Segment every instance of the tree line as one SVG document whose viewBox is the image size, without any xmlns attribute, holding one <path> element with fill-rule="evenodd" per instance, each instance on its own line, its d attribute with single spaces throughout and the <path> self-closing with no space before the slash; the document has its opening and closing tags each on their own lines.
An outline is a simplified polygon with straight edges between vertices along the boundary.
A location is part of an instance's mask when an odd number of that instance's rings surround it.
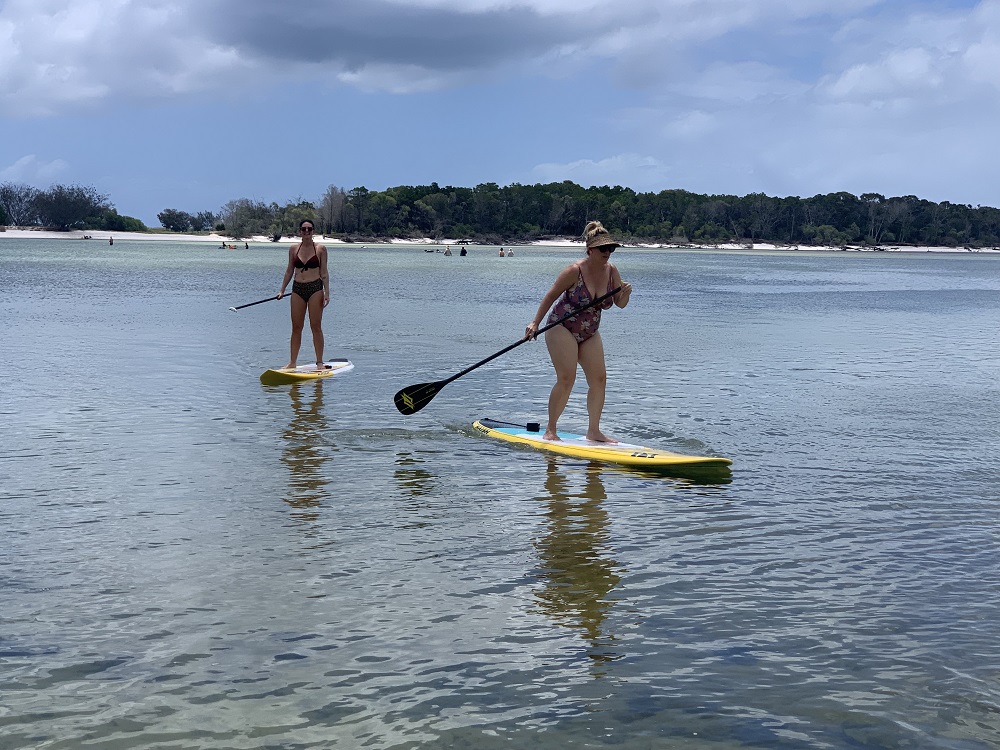
<svg viewBox="0 0 1000 750">
<path fill-rule="evenodd" d="M 393 187 L 381 192 L 359 187 L 349 190 L 331 185 L 316 202 L 299 198 L 281 205 L 248 198 L 231 200 L 218 211 L 188 212 L 170 207 L 157 214 L 163 228 L 178 232 L 218 230 L 235 239 L 264 234 L 275 240 L 295 233 L 302 218 L 313 220 L 322 233 L 366 242 L 383 238 L 467 238 L 486 243 L 511 244 L 559 236 L 578 236 L 588 220 L 598 219 L 625 242 L 677 243 L 768 242 L 809 245 L 896 244 L 981 247 L 1000 246 L 1000 210 L 992 207 L 929 201 L 914 196 L 888 197 L 875 193 L 831 193 L 807 197 L 771 197 L 759 192 L 743 196 L 699 194 L 677 189 L 641 193 L 621 186 L 585 187 L 568 181 L 545 184 L 500 186 L 489 182 L 470 188 L 437 185 Z M 94 187 L 55 185 L 45 192 L 24 185 L 0 184 L 0 224 L 143 232 L 147 228 L 137 219 L 121 215 Z"/>
<path fill-rule="evenodd" d="M 137 218 L 120 215 L 105 195 L 101 194 L 92 186 L 55 184 L 47 190 L 39 190 L 29 185 L 8 182 L 0 184 L 0 225 L 49 227 L 62 231 L 73 229 L 89 229 L 115 231 L 148 231 L 146 225 Z"/>
<path fill-rule="evenodd" d="M 839 192 L 809 197 L 771 197 L 759 192 L 744 196 L 699 194 L 677 189 L 641 193 L 619 186 L 585 187 L 566 181 L 548 184 L 499 186 L 490 182 L 473 187 L 401 186 L 375 192 L 359 187 L 349 190 L 331 185 L 316 203 L 299 199 L 282 206 L 244 198 L 228 202 L 217 215 L 218 223 L 233 238 L 263 234 L 275 237 L 294 234 L 301 218 L 311 218 L 323 233 L 368 241 L 380 238 L 469 238 L 496 244 L 526 242 L 554 236 L 578 236 L 588 220 L 597 219 L 624 241 L 672 243 L 766 242 L 825 245 L 862 245 L 897 244 L 983 247 L 1000 245 L 1000 210 L 991 207 L 928 201 L 915 196 L 887 197 L 876 193 L 854 194 Z"/>
</svg>

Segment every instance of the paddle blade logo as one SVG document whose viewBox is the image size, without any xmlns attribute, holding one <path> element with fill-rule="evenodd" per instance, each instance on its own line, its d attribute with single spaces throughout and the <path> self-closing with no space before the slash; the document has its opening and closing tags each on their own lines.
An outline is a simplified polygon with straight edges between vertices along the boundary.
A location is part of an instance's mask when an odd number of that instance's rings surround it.
<svg viewBox="0 0 1000 750">
<path fill-rule="evenodd" d="M 438 384 L 434 383 L 425 383 L 412 386 L 397 392 L 394 398 L 395 407 L 404 415 L 410 415 L 420 410 L 429 403 L 436 393 L 438 389 Z"/>
<path fill-rule="evenodd" d="M 414 413 L 420 409 L 422 405 L 405 389 L 400 391 L 395 395 L 394 400 L 395 405 L 400 413 L 404 415 L 409 415 Z"/>
</svg>

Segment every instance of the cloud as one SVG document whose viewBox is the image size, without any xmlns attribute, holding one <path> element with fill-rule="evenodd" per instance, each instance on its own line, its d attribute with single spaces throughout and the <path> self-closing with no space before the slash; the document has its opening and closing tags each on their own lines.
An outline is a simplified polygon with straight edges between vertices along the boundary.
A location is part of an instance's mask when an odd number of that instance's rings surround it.
<svg viewBox="0 0 1000 750">
<path fill-rule="evenodd" d="M 7 0 L 0 8 L 0 113 L 39 116 L 99 104 L 106 100 L 151 100 L 209 92 L 249 91 L 304 79 L 401 94 L 472 84 L 490 72 L 535 76 L 570 75 L 600 60 L 609 61 L 624 85 L 645 85 L 699 63 L 699 50 L 705 43 L 796 24 L 819 14 L 824 17 L 871 5 L 874 0 L 809 0 L 791 8 L 782 0 L 698 0 L 591 0 L 579 3 L 562 0 L 341 0 L 288 0 L 280 4 L 269 0 Z"/>
<path fill-rule="evenodd" d="M 532 171 L 533 179 L 541 183 L 548 183 L 568 180 L 586 186 L 622 185 L 630 187 L 638 191 L 655 191 L 669 180 L 669 170 L 657 158 L 630 153 L 625 153 L 597 160 L 583 159 L 564 164 L 546 163 L 536 165 Z"/>
<path fill-rule="evenodd" d="M 944 81 L 941 60 L 933 58 L 928 49 L 916 49 L 894 50 L 875 62 L 855 65 L 842 73 L 829 86 L 827 92 L 830 97 L 836 99 L 853 99 L 868 101 L 912 96 L 922 91 L 939 89 Z"/>
<path fill-rule="evenodd" d="M 579 3 L 562 0 L 288 0 L 279 4 L 269 0 L 9 0 L 0 6 L 0 113 L 39 116 L 113 99 L 152 100 L 210 92 L 230 94 L 304 79 L 399 94 L 473 85 L 492 75 L 571 75 L 606 60 L 620 85 L 662 93 L 667 89 L 700 86 L 703 95 L 715 98 L 782 95 L 790 85 L 803 85 L 801 69 L 821 65 L 823 56 L 834 57 L 830 36 L 862 57 L 889 33 L 889 46 L 908 33 L 921 40 L 940 35 L 942 19 L 962 35 L 959 12 L 890 14 L 901 3 L 884 0 L 756 0 L 591 0 Z M 840 69 L 824 71 L 831 96 L 864 95 L 869 82 L 889 88 L 935 66 L 933 52 L 896 48 L 874 59 L 843 60 Z M 978 49 L 969 55 L 982 76 L 996 51 L 990 36 L 981 32 Z M 976 13 L 995 27 L 996 0 L 988 0 Z M 863 15 L 880 8 L 893 18 Z"/>
<path fill-rule="evenodd" d="M 110 100 L 151 100 L 207 91 L 222 91 L 242 78 L 241 86 L 249 85 L 252 71 L 233 50 L 205 38 L 194 28 L 190 14 L 183 2 L 173 3 L 160 0 L 9 0 L 0 7 L 0 115 L 26 117 L 47 116 L 94 106 Z"/>
<path fill-rule="evenodd" d="M 32 185 L 38 187 L 48 187 L 59 175 L 68 171 L 70 165 L 63 160 L 40 161 L 33 153 L 19 159 L 12 164 L 0 170 L 0 182 L 12 182 Z"/>
<path fill-rule="evenodd" d="M 591 184 L 619 183 L 641 189 L 679 187 L 706 192 L 900 191 L 960 199 L 982 189 L 999 166 L 988 124 L 1000 114 L 1000 0 L 754 0 L 285 0 L 8 0 L 0 3 L 0 117 L 58 117 L 98 108 L 120 112 L 190 100 L 281 101 L 282 92 L 310 90 L 318 117 L 338 117 L 340 99 L 377 106 L 380 117 L 405 117 L 414 102 L 424 102 L 426 115 L 439 100 L 463 109 L 462 133 L 447 136 L 410 122 L 412 136 L 441 150 L 439 162 L 477 175 L 469 184 L 507 174 L 516 179 L 572 179 Z M 522 143 L 503 142 L 504 132 L 493 126 L 490 152 L 470 143 L 486 125 L 475 118 L 488 107 L 494 121 L 509 120 Z M 371 175 L 376 159 L 367 158 L 356 182 L 399 179 Z M 558 128 L 537 122 L 553 113 L 570 114 Z M 407 155 L 395 151 L 384 159 L 397 165 Z M 367 98 L 350 98 L 348 89 L 366 92 Z"/>
</svg>

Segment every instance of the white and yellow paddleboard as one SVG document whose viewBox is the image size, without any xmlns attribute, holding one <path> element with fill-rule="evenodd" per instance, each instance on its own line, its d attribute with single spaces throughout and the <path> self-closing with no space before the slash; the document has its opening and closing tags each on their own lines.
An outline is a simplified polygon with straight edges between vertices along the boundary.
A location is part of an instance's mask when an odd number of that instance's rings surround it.
<svg viewBox="0 0 1000 750">
<path fill-rule="evenodd" d="M 566 456 L 610 463 L 631 468 L 683 476 L 687 475 L 728 474 L 732 462 L 729 458 L 685 455 L 622 442 L 610 444 L 591 441 L 581 435 L 559 431 L 559 440 L 544 440 L 538 425 L 521 426 L 485 418 L 475 422 L 473 426 L 476 430 L 489 437 Z"/>
<path fill-rule="evenodd" d="M 333 377 L 348 372 L 355 367 L 348 359 L 335 359 L 327 361 L 322 367 L 315 364 L 301 365 L 293 369 L 270 369 L 261 374 L 260 380 L 263 385 L 285 385 Z"/>
</svg>

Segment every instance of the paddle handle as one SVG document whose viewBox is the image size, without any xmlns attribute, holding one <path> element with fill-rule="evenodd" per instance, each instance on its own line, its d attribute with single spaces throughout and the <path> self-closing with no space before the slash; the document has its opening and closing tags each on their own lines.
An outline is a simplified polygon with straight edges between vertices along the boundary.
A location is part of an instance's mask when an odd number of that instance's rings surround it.
<svg viewBox="0 0 1000 750">
<path fill-rule="evenodd" d="M 588 304 L 576 309 L 559 319 L 537 330 L 534 337 L 556 326 L 586 310 L 599 304 L 619 293 L 623 287 L 619 286 L 610 292 L 595 299 Z M 490 356 L 445 380 L 440 382 L 441 387 L 461 377 L 475 369 L 497 358 L 528 341 L 528 337 L 522 339 L 510 345 Z"/>
<path fill-rule="evenodd" d="M 234 307 L 228 308 L 232 311 L 236 311 L 248 307 L 260 304 L 278 299 L 277 296 L 273 296 L 253 302 Z"/>
</svg>

